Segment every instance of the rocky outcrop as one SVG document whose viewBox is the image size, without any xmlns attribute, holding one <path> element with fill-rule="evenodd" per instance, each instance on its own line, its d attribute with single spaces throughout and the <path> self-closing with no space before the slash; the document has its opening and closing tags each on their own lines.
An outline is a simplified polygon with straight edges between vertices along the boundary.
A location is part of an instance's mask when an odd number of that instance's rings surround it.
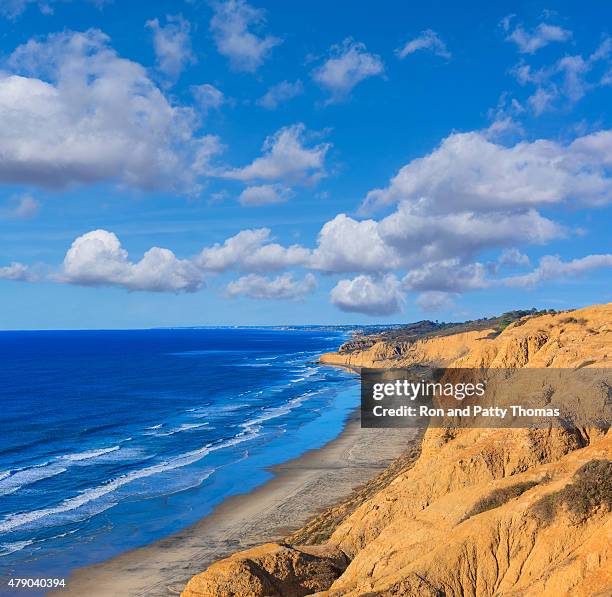
<svg viewBox="0 0 612 597">
<path fill-rule="evenodd" d="M 328 587 L 337 579 L 348 564 L 348 560 L 342 552 L 333 546 L 313 546 L 296 548 L 286 545 L 271 543 L 237 553 L 212 565 L 205 573 L 192 578 L 182 593 L 183 597 L 291 597 L 300 597 L 312 594 Z"/>
<path fill-rule="evenodd" d="M 183 595 L 316 595 L 320 597 L 429 596 L 612 595 L 612 499 L 609 480 L 612 455 L 612 435 L 605 426 L 559 427 L 536 429 L 488 429 L 428 428 L 418 461 L 397 469 L 387 481 L 338 517 L 338 507 L 318 516 L 310 525 L 316 530 L 327 522 L 335 528 L 323 546 L 263 546 L 218 562 L 190 581 Z M 513 323 L 500 333 L 484 330 L 418 340 L 408 345 L 380 342 L 360 352 L 324 355 L 323 362 L 355 367 L 402 367 L 417 364 L 443 365 L 449 367 L 532 368 L 548 367 L 578 369 L 610 367 L 612 356 L 612 303 L 560 314 L 528 318 Z M 593 390 L 593 399 L 612 400 L 612 389 L 603 382 Z M 292 536 L 294 541 L 311 541 L 320 535 L 308 532 L 308 527 Z M 339 562 L 350 562 L 345 570 Z M 588 475 L 595 470 L 600 477 Z"/>
<path fill-rule="evenodd" d="M 345 366 L 355 368 L 367 367 L 376 368 L 385 368 L 404 367 L 418 364 L 423 365 L 446 366 L 462 356 L 466 355 L 477 342 L 485 340 L 493 334 L 494 330 L 490 329 L 462 333 L 454 335 L 420 339 L 413 342 L 392 342 L 378 341 L 366 350 L 341 353 L 326 353 L 321 356 L 320 362 L 327 364 Z"/>
</svg>

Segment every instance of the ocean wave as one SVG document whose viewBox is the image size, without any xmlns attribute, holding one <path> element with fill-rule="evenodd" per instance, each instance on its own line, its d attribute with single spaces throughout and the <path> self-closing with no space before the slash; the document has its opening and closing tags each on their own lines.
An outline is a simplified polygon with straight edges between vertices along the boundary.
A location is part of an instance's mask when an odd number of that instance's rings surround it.
<svg viewBox="0 0 612 597">
<path fill-rule="evenodd" d="M 78 528 L 74 528 L 55 535 L 35 540 L 33 539 L 3 543 L 0 544 L 0 557 L 7 556 L 22 550 L 32 545 L 37 546 L 33 549 L 37 550 L 40 549 L 39 545 L 45 542 L 63 538 L 74 534 L 78 532 Z"/>
<path fill-rule="evenodd" d="M 208 422 L 202 423 L 186 423 L 182 424 L 178 427 L 171 429 L 167 431 L 155 433 L 152 435 L 161 436 L 168 436 L 187 431 L 190 431 L 210 426 Z"/>
<path fill-rule="evenodd" d="M 115 451 L 120 450 L 120 446 L 116 445 L 111 447 L 94 450 L 90 450 L 78 453 L 64 455 L 59 457 L 60 460 L 66 460 L 76 462 L 96 458 Z"/>
<path fill-rule="evenodd" d="M 72 512 L 104 497 L 112 494 L 122 487 L 137 480 L 184 467 L 199 461 L 211 452 L 232 446 L 253 439 L 259 435 L 260 429 L 253 423 L 249 428 L 233 437 L 218 444 L 209 444 L 199 449 L 188 452 L 160 463 L 124 474 L 97 487 L 85 490 L 73 497 L 66 499 L 56 506 L 32 511 L 9 514 L 0 520 L 0 532 L 8 532 L 54 516 Z M 113 506 L 119 502 L 114 501 L 111 503 L 101 504 L 102 510 L 97 509 L 86 513 L 87 518 Z M 54 525 L 52 521 L 46 526 Z"/>
<path fill-rule="evenodd" d="M 226 404 L 215 407 L 213 412 L 211 413 L 209 408 L 207 412 L 201 414 L 202 416 L 209 415 L 213 415 L 217 413 L 232 412 L 249 406 L 248 404 L 242 403 L 238 403 L 234 404 Z"/>
<path fill-rule="evenodd" d="M 65 472 L 70 466 L 88 464 L 90 460 L 107 461 L 127 460 L 133 458 L 135 454 L 135 450 L 122 450 L 120 444 L 109 447 L 89 450 L 61 455 L 45 462 L 11 470 L 0 473 L 0 495 L 8 495 L 20 490 L 24 487 Z M 127 438 L 124 442 L 131 440 L 133 438 Z"/>
<path fill-rule="evenodd" d="M 223 364 L 223 366 L 228 367 L 233 367 L 231 368 L 238 367 L 268 367 L 272 366 L 272 363 L 266 362 L 262 363 L 246 362 L 248 363 L 239 363 Z"/>
<path fill-rule="evenodd" d="M 58 464 L 52 464 L 50 461 L 36 465 L 15 469 L 3 474 L 3 478 L 0 478 L 0 495 L 6 495 L 11 494 L 19 490 L 23 487 L 60 474 L 66 471 L 66 467 Z"/>
<path fill-rule="evenodd" d="M 315 392 L 306 392 L 306 393 L 293 399 L 282 405 L 264 410 L 262 414 L 247 421 L 241 425 L 243 428 L 248 429 L 252 426 L 260 424 L 264 422 L 290 413 L 294 409 L 302 404 L 306 400 L 312 396 Z"/>
<path fill-rule="evenodd" d="M 25 541 L 20 541 L 5 543 L 0 544 L 0 558 L 22 550 L 30 545 L 35 541 L 32 540 L 23 540 Z"/>
</svg>

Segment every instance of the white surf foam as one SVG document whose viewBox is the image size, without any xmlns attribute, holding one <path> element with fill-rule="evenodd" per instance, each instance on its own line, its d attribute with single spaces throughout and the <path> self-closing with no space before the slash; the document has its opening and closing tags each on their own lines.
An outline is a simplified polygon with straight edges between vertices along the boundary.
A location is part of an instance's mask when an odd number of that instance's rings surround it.
<svg viewBox="0 0 612 597">
<path fill-rule="evenodd" d="M 23 487 L 57 475 L 67 471 L 66 467 L 58 464 L 53 464 L 49 462 L 9 471 L 4 477 L 0 479 L 0 495 L 7 495 L 15 492 L 19 490 Z"/>
<path fill-rule="evenodd" d="M 169 431 L 155 433 L 156 436 L 168 436 L 187 431 L 191 431 L 197 429 L 206 427 L 210 426 L 208 422 L 202 423 L 191 423 L 193 424 L 188 423 L 182 424 L 178 427 L 168 430 Z"/>
<path fill-rule="evenodd" d="M 22 541 L 18 541 L 10 543 L 4 543 L 0 544 L 0 557 L 3 557 L 19 551 L 32 544 L 34 540 L 26 540 Z"/>
<path fill-rule="evenodd" d="M 190 465 L 202 459 L 209 453 L 247 441 L 259 435 L 259 428 L 252 424 L 249 429 L 246 429 L 235 437 L 215 445 L 209 444 L 200 449 L 188 452 L 163 462 L 119 476 L 97 487 L 88 489 L 73 497 L 65 500 L 56 506 L 32 511 L 10 514 L 0 520 L 0 532 L 9 532 L 15 529 L 38 522 L 38 521 L 77 510 L 93 501 L 98 500 L 113 493 L 118 489 L 136 480 Z M 108 509 L 118 502 L 103 505 L 103 509 Z M 51 520 L 50 525 L 54 524 Z"/>
<path fill-rule="evenodd" d="M 78 453 L 64 455 L 58 458 L 61 460 L 65 460 L 72 461 L 76 462 L 96 458 L 115 451 L 120 450 L 120 446 L 116 445 L 111 447 L 94 450 L 90 450 Z"/>
</svg>

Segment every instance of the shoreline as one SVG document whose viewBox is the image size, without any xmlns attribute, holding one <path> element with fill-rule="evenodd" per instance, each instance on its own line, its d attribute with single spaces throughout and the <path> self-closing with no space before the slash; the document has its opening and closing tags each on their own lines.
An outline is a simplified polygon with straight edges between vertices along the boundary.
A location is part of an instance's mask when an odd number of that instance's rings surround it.
<svg viewBox="0 0 612 597">
<path fill-rule="evenodd" d="M 271 468 L 273 478 L 249 492 L 227 498 L 207 516 L 183 530 L 145 546 L 131 550 L 105 561 L 74 570 L 68 578 L 64 589 L 48 594 L 68 596 L 130 597 L 134 596 L 163 597 L 178 595 L 192 576 L 205 570 L 210 564 L 235 552 L 269 541 L 279 541 L 300 528 L 326 509 L 348 497 L 354 489 L 364 484 L 381 472 L 397 457 L 421 439 L 415 430 L 361 429 L 358 408 L 347 420 L 339 435 L 321 448 L 308 451 L 299 457 Z"/>
</svg>

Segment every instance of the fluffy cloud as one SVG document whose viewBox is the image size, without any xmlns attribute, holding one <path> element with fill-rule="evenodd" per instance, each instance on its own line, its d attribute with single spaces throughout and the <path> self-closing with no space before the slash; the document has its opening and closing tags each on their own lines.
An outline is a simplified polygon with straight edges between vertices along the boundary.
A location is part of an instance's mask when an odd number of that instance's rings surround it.
<svg viewBox="0 0 612 597">
<path fill-rule="evenodd" d="M 454 306 L 453 295 L 446 292 L 438 291 L 430 291 L 421 293 L 417 298 L 416 302 L 420 309 L 426 312 L 433 312 L 445 310 L 452 308 Z"/>
<path fill-rule="evenodd" d="M 528 256 L 520 252 L 516 247 L 511 247 L 513 248 L 506 249 L 501 253 L 498 259 L 498 264 L 502 266 L 530 266 L 530 260 Z"/>
<path fill-rule="evenodd" d="M 38 213 L 40 209 L 40 202 L 27 193 L 22 195 L 14 196 L 9 199 L 7 206 L 2 212 L 7 218 L 28 219 L 35 217 Z"/>
<path fill-rule="evenodd" d="M 281 185 L 260 185 L 248 187 L 240 193 L 239 200 L 242 205 L 251 206 L 258 206 L 279 203 L 287 201 L 291 195 L 291 190 Z"/>
<path fill-rule="evenodd" d="M 365 275 L 360 275 L 351 280 L 345 279 L 338 282 L 331 292 L 331 302 L 343 311 L 362 313 L 375 316 L 391 315 L 400 311 L 404 300 L 399 281 L 394 276 L 389 274 L 381 278 L 375 278 Z"/>
<path fill-rule="evenodd" d="M 210 28 L 218 51 L 229 59 L 233 68 L 240 71 L 253 72 L 259 68 L 274 47 L 281 43 L 281 39 L 270 35 L 261 37 L 252 32 L 250 28 L 259 28 L 265 24 L 265 15 L 263 10 L 254 8 L 243 0 L 228 0 L 223 2 L 219 1 L 213 3 L 214 14 L 210 23 Z"/>
<path fill-rule="evenodd" d="M 284 180 L 292 182 L 315 182 L 325 175 L 325 157 L 330 147 L 329 143 L 323 143 L 307 148 L 305 144 L 305 126 L 300 123 L 288 127 L 284 127 L 266 139 L 262 147 L 263 155 L 257 158 L 250 164 L 244 167 L 226 171 L 222 176 L 243 181 L 262 180 Z"/>
<path fill-rule="evenodd" d="M 225 101 L 225 97 L 222 91 L 210 84 L 203 84 L 192 86 L 191 91 L 201 111 L 206 114 L 209 110 L 217 109 L 222 106 Z"/>
<path fill-rule="evenodd" d="M 595 269 L 608 268 L 612 268 L 612 254 L 596 254 L 568 261 L 563 261 L 557 256 L 548 255 L 541 258 L 538 267 L 528 274 L 506 278 L 501 282 L 507 286 L 524 287 L 534 286 L 542 282 L 555 279 L 560 279 L 563 281 L 583 274 Z"/>
<path fill-rule="evenodd" d="M 533 54 L 538 50 L 554 42 L 565 42 L 570 40 L 572 36 L 572 32 L 555 25 L 551 25 L 546 23 L 540 23 L 536 28 L 531 31 L 527 31 L 520 25 L 516 26 L 506 39 L 516 44 L 520 53 L 529 54 Z M 511 17 L 507 17 L 502 20 L 502 27 L 509 32 Z"/>
<path fill-rule="evenodd" d="M 379 221 L 370 219 L 359 221 L 342 214 L 325 224 L 319 234 L 317 246 L 303 266 L 329 273 L 377 273 L 402 269 L 409 270 L 402 282 L 405 288 L 412 291 L 440 291 L 456 293 L 485 288 L 489 283 L 486 277 L 487 270 L 498 271 L 473 260 L 483 251 L 512 247 L 518 243 L 531 244 L 543 244 L 564 234 L 564 230 L 554 222 L 531 210 L 519 212 L 500 212 L 485 214 L 470 212 L 431 216 L 415 214 L 412 206 L 407 202 L 402 202 L 396 211 Z M 502 254 L 504 265 L 515 259 L 522 265 L 528 264 L 528 258 L 515 250 Z"/>
<path fill-rule="evenodd" d="M 387 188 L 372 191 L 366 196 L 365 206 L 377 206 L 406 200 L 412 202 L 423 213 L 434 215 L 441 212 L 475 209 L 486 211 L 542 206 L 571 200 L 584 203 L 601 204 L 609 202 L 612 197 L 612 180 L 606 167 L 612 147 L 612 136 L 608 130 L 581 137 L 567 145 L 546 140 L 519 143 L 510 147 L 494 143 L 478 132 L 456 133 L 447 137 L 438 148 L 425 157 L 413 160 L 399 171 Z M 597 145 L 598 149 L 590 151 L 586 149 Z"/>
<path fill-rule="evenodd" d="M 229 295 L 234 297 L 239 296 L 245 296 L 256 299 L 289 300 L 298 300 L 304 298 L 304 296 L 313 292 L 316 287 L 316 280 L 313 274 L 306 274 L 303 280 L 294 280 L 292 273 L 286 273 L 274 278 L 268 278 L 260 275 L 252 274 L 242 277 L 228 284 L 226 290 Z"/>
<path fill-rule="evenodd" d="M 582 99 L 588 91 L 607 84 L 606 75 L 601 76 L 601 66 L 606 67 L 612 54 L 612 38 L 606 36 L 593 53 L 589 55 L 566 55 L 551 65 L 536 69 L 522 61 L 513 68 L 511 72 L 521 85 L 535 85 L 535 91 L 529 97 L 527 102 L 536 116 L 560 107 L 566 108 Z"/>
<path fill-rule="evenodd" d="M 603 130 L 595 133 L 577 138 L 571 145 L 583 160 L 587 161 L 591 160 L 594 165 L 594 169 L 598 170 L 603 166 L 608 168 L 612 166 L 612 130 Z"/>
<path fill-rule="evenodd" d="M 173 252 L 167 249 L 154 247 L 147 251 L 138 263 L 129 262 L 127 250 L 123 249 L 117 236 L 113 233 L 103 230 L 95 230 L 78 237 L 72 244 L 64 259 L 62 272 L 57 279 L 66 283 L 90 286 L 117 286 L 133 291 L 172 292 L 193 292 L 201 288 L 204 282 L 201 270 L 190 261 L 177 259 Z"/>
<path fill-rule="evenodd" d="M 441 261 L 427 263 L 419 268 L 410 271 L 402 280 L 404 287 L 410 290 L 425 291 L 434 291 L 448 293 L 454 293 L 485 288 L 488 284 L 486 277 L 486 267 L 480 263 L 473 263 L 463 264 L 457 257 Z"/>
<path fill-rule="evenodd" d="M 411 270 L 407 278 L 408 287 L 415 290 L 442 289 L 455 290 L 462 281 L 466 290 L 484 286 L 484 265 L 470 263 L 481 251 L 514 246 L 518 243 L 543 244 L 564 234 L 563 228 L 532 210 L 513 212 L 478 213 L 468 212 L 429 216 L 416 213 L 412 205 L 404 200 L 389 216 L 379 220 L 357 220 L 342 213 L 324 224 L 318 236 L 316 248 L 299 263 L 303 266 L 328 273 L 377 273 L 405 268 Z"/>
<path fill-rule="evenodd" d="M 373 220 L 356 221 L 344 214 L 340 214 L 323 226 L 318 237 L 318 245 L 312 255 L 311 266 L 316 269 L 332 273 L 363 272 L 378 272 L 394 268 L 400 265 L 399 257 L 391 247 L 383 241 L 379 233 L 378 223 Z"/>
<path fill-rule="evenodd" d="M 401 59 L 402 59 L 415 52 L 422 50 L 426 50 L 430 51 L 436 55 L 447 59 L 451 59 L 451 54 L 448 50 L 443 40 L 439 37 L 437 33 L 430 29 L 428 29 L 423 31 L 420 35 L 404 44 L 402 47 L 396 50 L 396 55 Z"/>
<path fill-rule="evenodd" d="M 16 74 L 0 73 L 0 136 L 3 140 L 0 158 L 0 181 L 60 187 L 76 183 L 112 181 L 144 189 L 172 188 L 179 190 L 194 190 L 198 177 L 206 173 L 212 155 L 219 151 L 219 141 L 213 136 L 196 137 L 193 111 L 173 106 L 147 76 L 146 70 L 139 64 L 119 57 L 108 44 L 109 38 L 97 29 L 82 33 L 67 32 L 51 35 L 44 41 L 32 40 L 16 49 L 7 63 Z"/>
<path fill-rule="evenodd" d="M 554 222 L 542 216 L 534 210 L 518 211 L 513 212 L 505 211 L 482 213 L 470 211 L 430 216 L 415 213 L 415 208 L 409 202 L 403 201 L 394 213 L 379 222 L 378 231 L 385 244 L 394 249 L 401 258 L 401 263 L 406 267 L 413 267 L 422 264 L 457 257 L 464 261 L 470 260 L 483 250 L 511 246 L 521 243 L 532 244 L 543 244 L 564 234 L 564 230 Z"/>
<path fill-rule="evenodd" d="M 379 220 L 356 220 L 341 213 L 322 227 L 308 267 L 331 273 L 376 273 L 406 269 L 405 287 L 411 291 L 456 293 L 488 287 L 486 272 L 496 273 L 501 265 L 529 265 L 528 258 L 515 249 L 520 245 L 542 245 L 567 234 L 563 227 L 538 212 L 539 207 L 571 202 L 585 202 L 596 206 L 606 204 L 612 197 L 612 182 L 609 176 L 612 132 L 603 131 L 579 138 L 567 145 L 541 140 L 508 147 L 492 142 L 480 133 L 453 134 L 428 156 L 410 162 L 391 181 L 388 187 L 370 192 L 365 203 L 371 206 L 399 203 L 394 212 Z M 495 269 L 476 260 L 483 251 L 506 249 Z"/>
<path fill-rule="evenodd" d="M 272 110 L 276 109 L 279 104 L 286 102 L 302 94 L 304 89 L 301 81 L 290 82 L 285 80 L 269 88 L 267 92 L 257 101 L 258 105 L 267 109 Z"/>
<path fill-rule="evenodd" d="M 320 66 L 314 70 L 312 74 L 313 80 L 330 94 L 329 103 L 339 102 L 347 99 L 355 86 L 367 78 L 384 74 L 384 64 L 379 56 L 367 52 L 364 44 L 348 38 L 341 44 L 332 46 L 330 50 L 330 57 Z"/>
<path fill-rule="evenodd" d="M 542 88 L 544 87 L 538 87 L 534 94 L 529 97 L 527 101 L 529 106 L 535 115 L 539 116 L 548 111 L 553 109 L 554 104 L 559 96 L 557 89 L 554 87 Z"/>
<path fill-rule="evenodd" d="M 271 231 L 265 228 L 250 230 L 244 230 L 227 240 L 222 244 L 218 243 L 211 247 L 205 248 L 193 261 L 202 269 L 213 272 L 220 272 L 235 269 L 246 271 L 273 271 L 303 265 L 310 259 L 310 251 L 297 245 L 284 247 L 277 243 L 271 242 Z"/>
<path fill-rule="evenodd" d="M 166 18 L 167 22 L 165 26 L 160 25 L 159 20 L 155 19 L 147 21 L 145 26 L 153 32 L 153 42 L 159 70 L 172 79 L 176 79 L 188 64 L 195 62 L 195 58 L 191 50 L 190 25 L 181 15 L 168 15 Z"/>
<path fill-rule="evenodd" d="M 0 267 L 0 280 L 21 281 L 31 282 L 35 280 L 35 277 L 30 270 L 28 266 L 18 262 L 13 262 L 8 266 Z"/>
</svg>

